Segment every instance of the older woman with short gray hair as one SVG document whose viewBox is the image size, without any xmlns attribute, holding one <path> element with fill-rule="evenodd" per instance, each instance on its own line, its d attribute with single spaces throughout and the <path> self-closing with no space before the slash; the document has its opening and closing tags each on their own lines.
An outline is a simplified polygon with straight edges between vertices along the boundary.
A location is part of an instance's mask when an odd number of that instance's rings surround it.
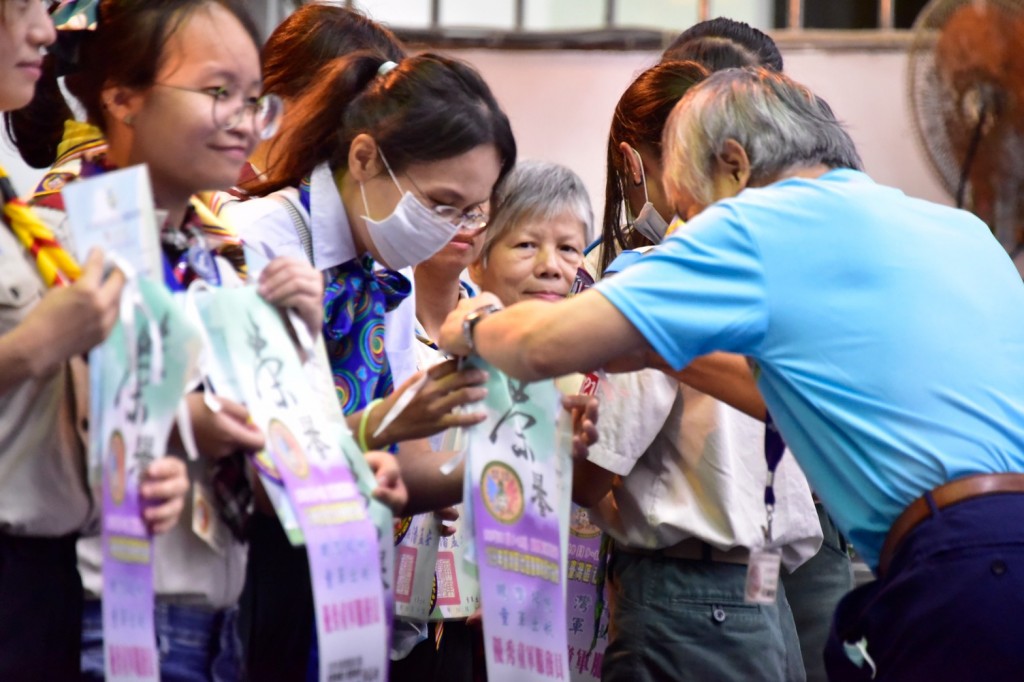
<svg viewBox="0 0 1024 682">
<path fill-rule="evenodd" d="M 589 237 L 593 229 L 593 213 L 588 193 L 580 177 L 569 168 L 555 163 L 535 160 L 525 160 L 519 162 L 496 188 L 492 214 L 489 220 L 482 255 L 484 262 L 494 245 L 519 224 L 527 220 L 544 222 L 563 214 L 571 216 L 581 223 L 585 239 Z"/>
<path fill-rule="evenodd" d="M 491 218 L 481 256 L 469 269 L 471 277 L 484 290 L 498 297 L 505 306 L 524 300 L 560 301 L 568 294 L 583 260 L 583 251 L 593 224 L 593 216 L 588 195 L 581 179 L 569 168 L 549 162 L 520 161 L 497 188 Z"/>
</svg>

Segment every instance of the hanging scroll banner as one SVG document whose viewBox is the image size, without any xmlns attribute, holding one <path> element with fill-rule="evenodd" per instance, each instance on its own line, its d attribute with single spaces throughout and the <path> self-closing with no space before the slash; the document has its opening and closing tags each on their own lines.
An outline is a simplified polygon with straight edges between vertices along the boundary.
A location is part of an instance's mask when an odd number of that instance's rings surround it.
<svg viewBox="0 0 1024 682">
<path fill-rule="evenodd" d="M 587 509 L 572 504 L 568 556 L 568 587 L 567 610 L 568 638 L 568 659 L 572 682 L 593 682 L 600 679 L 604 653 L 608 642 L 607 584 L 604 578 L 608 540 L 599 527 L 592 523 Z M 560 388 L 567 393 L 577 392 L 581 395 L 598 396 L 601 383 L 599 374 L 589 373 L 584 375 L 577 389 L 574 382 L 559 383 Z M 583 280 L 583 288 L 589 288 L 581 275 L 576 282 Z"/>
<path fill-rule="evenodd" d="M 568 522 L 567 479 L 572 479 L 569 451 L 555 429 L 559 406 L 559 394 L 552 381 L 529 384 L 510 379 L 494 368 L 473 359 L 488 372 L 486 408 L 487 420 L 470 429 L 467 462 L 477 565 L 483 614 L 484 646 L 490 682 L 568 679 L 565 560 Z"/>
<path fill-rule="evenodd" d="M 90 428 L 87 465 L 89 482 L 101 500 L 104 658 L 106 679 L 118 682 L 146 682 L 160 679 L 154 617 L 153 542 L 143 522 L 139 487 L 149 463 L 164 456 L 177 409 L 194 368 L 200 345 L 198 332 L 176 306 L 169 292 L 160 281 L 161 264 L 156 217 L 146 167 L 138 166 L 75 182 L 62 189 L 71 246 L 82 261 L 92 247 L 99 246 L 127 277 L 121 297 L 119 319 L 108 338 L 90 352 Z"/>
<path fill-rule="evenodd" d="M 440 539 L 435 565 L 436 591 L 436 604 L 430 616 L 431 620 L 457 620 L 469 618 L 480 606 L 479 586 L 475 566 L 467 566 L 465 551 L 472 541 L 473 528 L 465 520 L 465 504 L 457 506 L 460 516 L 455 525 L 455 534 Z"/>
<path fill-rule="evenodd" d="M 218 364 L 232 375 L 228 381 L 246 405 L 254 421 L 267 436 L 266 453 L 281 480 L 304 537 L 309 561 L 319 649 L 320 681 L 343 679 L 380 680 L 386 679 L 388 614 L 382 586 L 380 545 L 377 530 L 369 516 L 366 499 L 352 472 L 353 460 L 363 461 L 361 453 L 344 453 L 343 444 L 355 445 L 328 419 L 279 313 L 259 296 L 255 287 L 198 292 L 197 303 Z"/>
<path fill-rule="evenodd" d="M 159 680 L 159 663 L 155 635 L 153 576 L 153 541 L 142 521 L 139 485 L 150 462 L 165 455 L 168 437 L 198 351 L 198 336 L 162 285 L 145 279 L 130 283 L 123 292 L 122 308 L 135 308 L 130 314 L 124 314 L 107 341 L 90 354 L 91 371 L 99 378 L 98 403 L 91 407 L 93 430 L 90 460 L 101 479 L 102 500 L 103 596 L 102 603 L 106 680 Z"/>
<path fill-rule="evenodd" d="M 598 591 L 603 535 L 600 529 L 592 523 L 587 510 L 574 504 L 572 508 L 569 551 L 567 616 L 568 634 L 568 658 L 572 682 L 591 682 L 600 679 L 602 660 L 608 640 L 608 609 L 603 607 L 597 616 Z M 599 585 L 605 593 L 602 602 L 607 603 L 607 583 Z"/>
</svg>

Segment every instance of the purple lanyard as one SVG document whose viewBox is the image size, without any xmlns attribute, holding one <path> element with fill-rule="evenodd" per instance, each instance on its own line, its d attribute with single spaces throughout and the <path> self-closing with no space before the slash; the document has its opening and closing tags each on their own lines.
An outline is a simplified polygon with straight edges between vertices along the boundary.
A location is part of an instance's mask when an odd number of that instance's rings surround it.
<svg viewBox="0 0 1024 682">
<path fill-rule="evenodd" d="M 764 501 L 767 514 L 767 525 L 765 529 L 766 543 L 771 544 L 773 515 L 776 500 L 774 490 L 774 480 L 776 471 L 785 452 L 786 445 L 773 420 L 770 413 L 766 412 L 764 446 L 764 450 L 768 473 L 764 496 Z"/>
</svg>

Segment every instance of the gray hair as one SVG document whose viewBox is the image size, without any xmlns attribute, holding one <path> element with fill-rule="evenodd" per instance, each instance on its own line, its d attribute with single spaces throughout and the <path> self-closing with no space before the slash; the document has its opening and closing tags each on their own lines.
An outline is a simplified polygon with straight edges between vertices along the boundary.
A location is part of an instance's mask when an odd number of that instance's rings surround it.
<svg viewBox="0 0 1024 682">
<path fill-rule="evenodd" d="M 584 239 L 588 239 L 593 227 L 593 214 L 589 197 L 581 178 L 569 168 L 551 162 L 529 160 L 518 162 L 496 188 L 482 254 L 484 264 L 493 245 L 524 221 L 544 221 L 568 214 L 580 221 L 584 231 Z"/>
<path fill-rule="evenodd" d="M 689 90 L 672 111 L 663 131 L 664 182 L 669 189 L 686 189 L 698 203 L 709 204 L 713 200 L 712 173 L 714 161 L 728 139 L 735 140 L 745 150 L 751 165 L 750 184 L 756 186 L 772 182 L 789 169 L 823 164 L 832 168 L 861 169 L 862 163 L 851 138 L 834 116 L 826 102 L 783 74 L 762 69 L 745 68 L 718 71 Z"/>
</svg>

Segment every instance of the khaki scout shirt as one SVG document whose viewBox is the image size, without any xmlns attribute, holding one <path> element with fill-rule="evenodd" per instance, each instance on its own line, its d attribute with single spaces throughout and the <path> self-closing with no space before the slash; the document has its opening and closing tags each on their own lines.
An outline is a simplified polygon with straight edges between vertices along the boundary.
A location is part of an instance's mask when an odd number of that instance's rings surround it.
<svg viewBox="0 0 1024 682">
<path fill-rule="evenodd" d="M 76 533 L 85 525 L 91 514 L 92 502 L 86 485 L 84 447 L 78 432 L 79 420 L 88 415 L 76 401 L 73 385 L 79 385 L 81 396 L 87 396 L 87 368 L 80 358 L 62 365 L 46 378 L 27 380 L 0 395 L 0 533 L 21 536 L 53 537 Z M 0 225 L 0 335 L 11 332 L 40 301 L 46 290 L 33 261 L 8 228 Z M 74 334 L 75 329 L 65 329 L 62 333 Z M 48 339 L 38 339 L 39 344 L 46 344 Z"/>
</svg>

